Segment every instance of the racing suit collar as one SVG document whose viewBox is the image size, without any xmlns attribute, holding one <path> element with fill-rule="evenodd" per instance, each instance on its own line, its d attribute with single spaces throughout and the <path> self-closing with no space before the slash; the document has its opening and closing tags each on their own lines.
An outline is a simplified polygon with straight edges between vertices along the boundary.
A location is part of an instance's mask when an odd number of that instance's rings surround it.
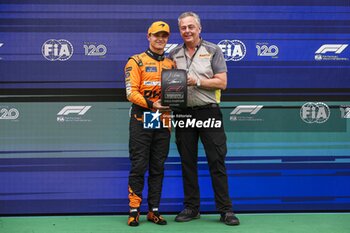
<svg viewBox="0 0 350 233">
<path fill-rule="evenodd" d="M 149 49 L 147 49 L 146 52 L 147 55 L 155 60 L 159 61 L 163 61 L 165 57 L 163 52 L 163 54 L 160 54 L 162 55 L 153 52 Z"/>
</svg>

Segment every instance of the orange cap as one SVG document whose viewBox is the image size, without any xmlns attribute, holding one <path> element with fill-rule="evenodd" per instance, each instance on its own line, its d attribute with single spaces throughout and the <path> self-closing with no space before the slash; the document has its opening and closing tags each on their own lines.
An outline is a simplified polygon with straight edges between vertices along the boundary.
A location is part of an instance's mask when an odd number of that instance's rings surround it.
<svg viewBox="0 0 350 233">
<path fill-rule="evenodd" d="M 162 31 L 167 32 L 169 35 L 170 33 L 170 28 L 168 24 L 162 21 L 157 21 L 153 23 L 152 24 L 149 28 L 148 31 L 148 35 L 150 34 L 154 34 Z"/>
</svg>

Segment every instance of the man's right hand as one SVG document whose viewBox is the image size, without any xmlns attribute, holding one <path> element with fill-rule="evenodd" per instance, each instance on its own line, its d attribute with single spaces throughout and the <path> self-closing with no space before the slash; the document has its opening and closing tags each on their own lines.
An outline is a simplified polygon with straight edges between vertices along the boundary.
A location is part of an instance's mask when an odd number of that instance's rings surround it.
<svg viewBox="0 0 350 233">
<path fill-rule="evenodd" d="M 157 109 L 165 111 L 167 110 L 170 110 L 170 107 L 168 106 L 163 106 L 161 105 L 161 101 L 160 99 L 158 100 L 157 101 L 153 103 L 153 108 L 159 110 Z"/>
</svg>

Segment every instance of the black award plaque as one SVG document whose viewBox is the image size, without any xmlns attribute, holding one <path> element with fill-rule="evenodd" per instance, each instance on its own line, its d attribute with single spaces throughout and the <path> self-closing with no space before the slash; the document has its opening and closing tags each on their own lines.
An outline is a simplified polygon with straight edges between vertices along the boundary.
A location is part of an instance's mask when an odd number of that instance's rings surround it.
<svg viewBox="0 0 350 233">
<path fill-rule="evenodd" d="M 162 71 L 161 80 L 161 91 L 162 95 L 161 102 L 163 106 L 168 106 L 172 107 L 185 108 L 187 105 L 187 74 L 185 70 L 179 69 L 171 69 L 169 70 L 164 70 Z"/>
</svg>

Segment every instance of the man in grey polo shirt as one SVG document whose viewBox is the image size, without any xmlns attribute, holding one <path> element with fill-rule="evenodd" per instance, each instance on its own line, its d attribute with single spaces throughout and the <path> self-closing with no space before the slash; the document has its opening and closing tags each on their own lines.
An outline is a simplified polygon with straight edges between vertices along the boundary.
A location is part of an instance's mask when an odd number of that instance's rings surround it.
<svg viewBox="0 0 350 233">
<path fill-rule="evenodd" d="M 176 126 L 176 141 L 182 164 L 182 168 L 184 192 L 184 203 L 185 209 L 176 216 L 175 221 L 184 222 L 199 218 L 200 198 L 197 169 L 198 151 L 198 141 L 200 137 L 203 144 L 208 162 L 215 196 L 216 207 L 221 215 L 220 220 L 228 225 L 239 225 L 239 220 L 234 214 L 232 210 L 232 204 L 229 195 L 228 184 L 225 163 L 225 159 L 227 151 L 225 132 L 222 123 L 222 114 L 218 105 L 220 101 L 221 91 L 225 89 L 227 84 L 227 67 L 221 49 L 216 45 L 204 40 L 200 37 L 201 27 L 200 19 L 198 15 L 192 12 L 185 12 L 179 16 L 178 20 L 180 33 L 185 43 L 178 46 L 170 52 L 170 58 L 175 62 L 178 69 L 186 70 L 188 91 L 187 96 L 187 108 L 180 110 L 174 112 L 174 115 L 189 116 L 198 121 L 203 122 L 214 119 L 215 122 L 221 122 L 218 127 L 198 127 L 202 125 L 197 124 L 193 127 L 182 128 Z"/>
</svg>

